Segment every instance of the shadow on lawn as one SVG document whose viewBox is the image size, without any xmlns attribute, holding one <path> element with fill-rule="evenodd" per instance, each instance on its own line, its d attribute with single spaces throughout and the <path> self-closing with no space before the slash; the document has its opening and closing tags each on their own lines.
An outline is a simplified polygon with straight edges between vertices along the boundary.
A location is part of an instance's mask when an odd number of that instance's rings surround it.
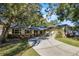
<svg viewBox="0 0 79 59">
<path fill-rule="evenodd" d="M 28 41 L 26 40 L 24 41 L 26 43 L 26 42 L 32 42 L 32 45 L 30 46 L 30 45 L 28 45 L 28 43 L 27 44 L 26 46 L 24 45 L 25 47 L 23 48 L 22 49 L 20 48 L 21 50 L 19 50 L 19 46 L 18 49 L 13 54 L 7 54 L 11 56 L 13 55 L 19 56 L 20 55 L 21 56 L 25 51 L 33 47 L 39 45 L 40 42 L 43 40 L 49 39 L 46 37 L 43 36 L 42 37 L 35 37 L 35 38 L 28 39 Z M 18 39 L 12 39 L 6 43 L 2 45 L 0 45 L 0 48 L 5 47 L 11 44 L 15 44 L 19 42 L 19 40 Z M 26 42 L 25 41 L 26 41 Z M 19 54 L 19 55 L 18 55 Z"/>
<path fill-rule="evenodd" d="M 16 44 L 20 42 L 20 40 L 16 39 L 7 39 L 7 41 L 5 43 L 1 44 L 0 43 L 0 48 L 7 46 L 11 44 Z"/>
</svg>

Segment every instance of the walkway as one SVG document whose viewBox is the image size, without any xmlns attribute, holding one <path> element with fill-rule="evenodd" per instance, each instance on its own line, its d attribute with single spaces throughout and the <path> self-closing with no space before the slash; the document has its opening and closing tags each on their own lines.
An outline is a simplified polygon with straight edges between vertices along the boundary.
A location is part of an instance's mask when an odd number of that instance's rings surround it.
<svg viewBox="0 0 79 59">
<path fill-rule="evenodd" d="M 56 33 L 52 32 L 53 35 L 51 35 L 48 37 L 46 38 L 49 38 L 44 40 L 41 38 L 42 39 L 37 38 L 31 39 L 30 40 L 36 40 L 41 41 L 39 43 L 34 46 L 33 45 L 33 49 L 35 49 L 37 53 L 38 53 L 42 56 L 79 56 L 79 48 L 77 47 L 72 46 L 61 42 L 54 39 L 55 34 Z M 31 41 L 28 42 L 31 44 L 32 44 Z"/>
</svg>

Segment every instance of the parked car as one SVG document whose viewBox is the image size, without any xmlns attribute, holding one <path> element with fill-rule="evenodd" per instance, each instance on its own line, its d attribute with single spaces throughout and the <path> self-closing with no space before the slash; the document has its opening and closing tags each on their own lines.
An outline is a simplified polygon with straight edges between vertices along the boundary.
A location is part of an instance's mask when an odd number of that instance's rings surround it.
<svg viewBox="0 0 79 59">
<path fill-rule="evenodd" d="M 79 37 L 79 31 L 75 31 L 75 35 L 74 33 L 75 37 Z"/>
</svg>

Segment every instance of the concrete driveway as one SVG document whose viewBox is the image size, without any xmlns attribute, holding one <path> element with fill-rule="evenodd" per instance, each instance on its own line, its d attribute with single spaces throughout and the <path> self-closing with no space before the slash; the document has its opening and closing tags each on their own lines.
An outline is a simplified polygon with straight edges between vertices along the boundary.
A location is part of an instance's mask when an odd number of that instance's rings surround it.
<svg viewBox="0 0 79 59">
<path fill-rule="evenodd" d="M 54 39 L 55 33 L 53 31 L 52 33 L 53 35 L 48 36 L 50 37 L 46 37 L 48 38 L 43 40 L 42 37 L 40 40 L 38 36 L 38 38 L 29 39 L 31 40 L 35 40 L 40 41 L 37 45 L 33 46 L 33 49 L 36 49 L 34 50 L 42 56 L 79 56 L 79 47 L 72 46 L 61 42 Z M 30 41 L 29 40 L 29 44 L 32 45 L 32 42 Z M 54 34 L 53 34 L 53 33 L 54 33 Z"/>
</svg>

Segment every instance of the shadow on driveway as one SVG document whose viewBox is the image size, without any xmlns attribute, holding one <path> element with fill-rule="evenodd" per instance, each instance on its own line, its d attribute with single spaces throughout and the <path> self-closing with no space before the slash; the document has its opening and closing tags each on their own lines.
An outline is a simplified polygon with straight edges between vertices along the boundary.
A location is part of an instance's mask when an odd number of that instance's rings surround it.
<svg viewBox="0 0 79 59">
<path fill-rule="evenodd" d="M 49 38 L 45 37 L 34 37 L 36 38 L 32 38 L 27 41 L 31 44 L 32 48 L 34 46 L 40 45 L 38 44 L 43 40 L 47 40 Z"/>
</svg>

